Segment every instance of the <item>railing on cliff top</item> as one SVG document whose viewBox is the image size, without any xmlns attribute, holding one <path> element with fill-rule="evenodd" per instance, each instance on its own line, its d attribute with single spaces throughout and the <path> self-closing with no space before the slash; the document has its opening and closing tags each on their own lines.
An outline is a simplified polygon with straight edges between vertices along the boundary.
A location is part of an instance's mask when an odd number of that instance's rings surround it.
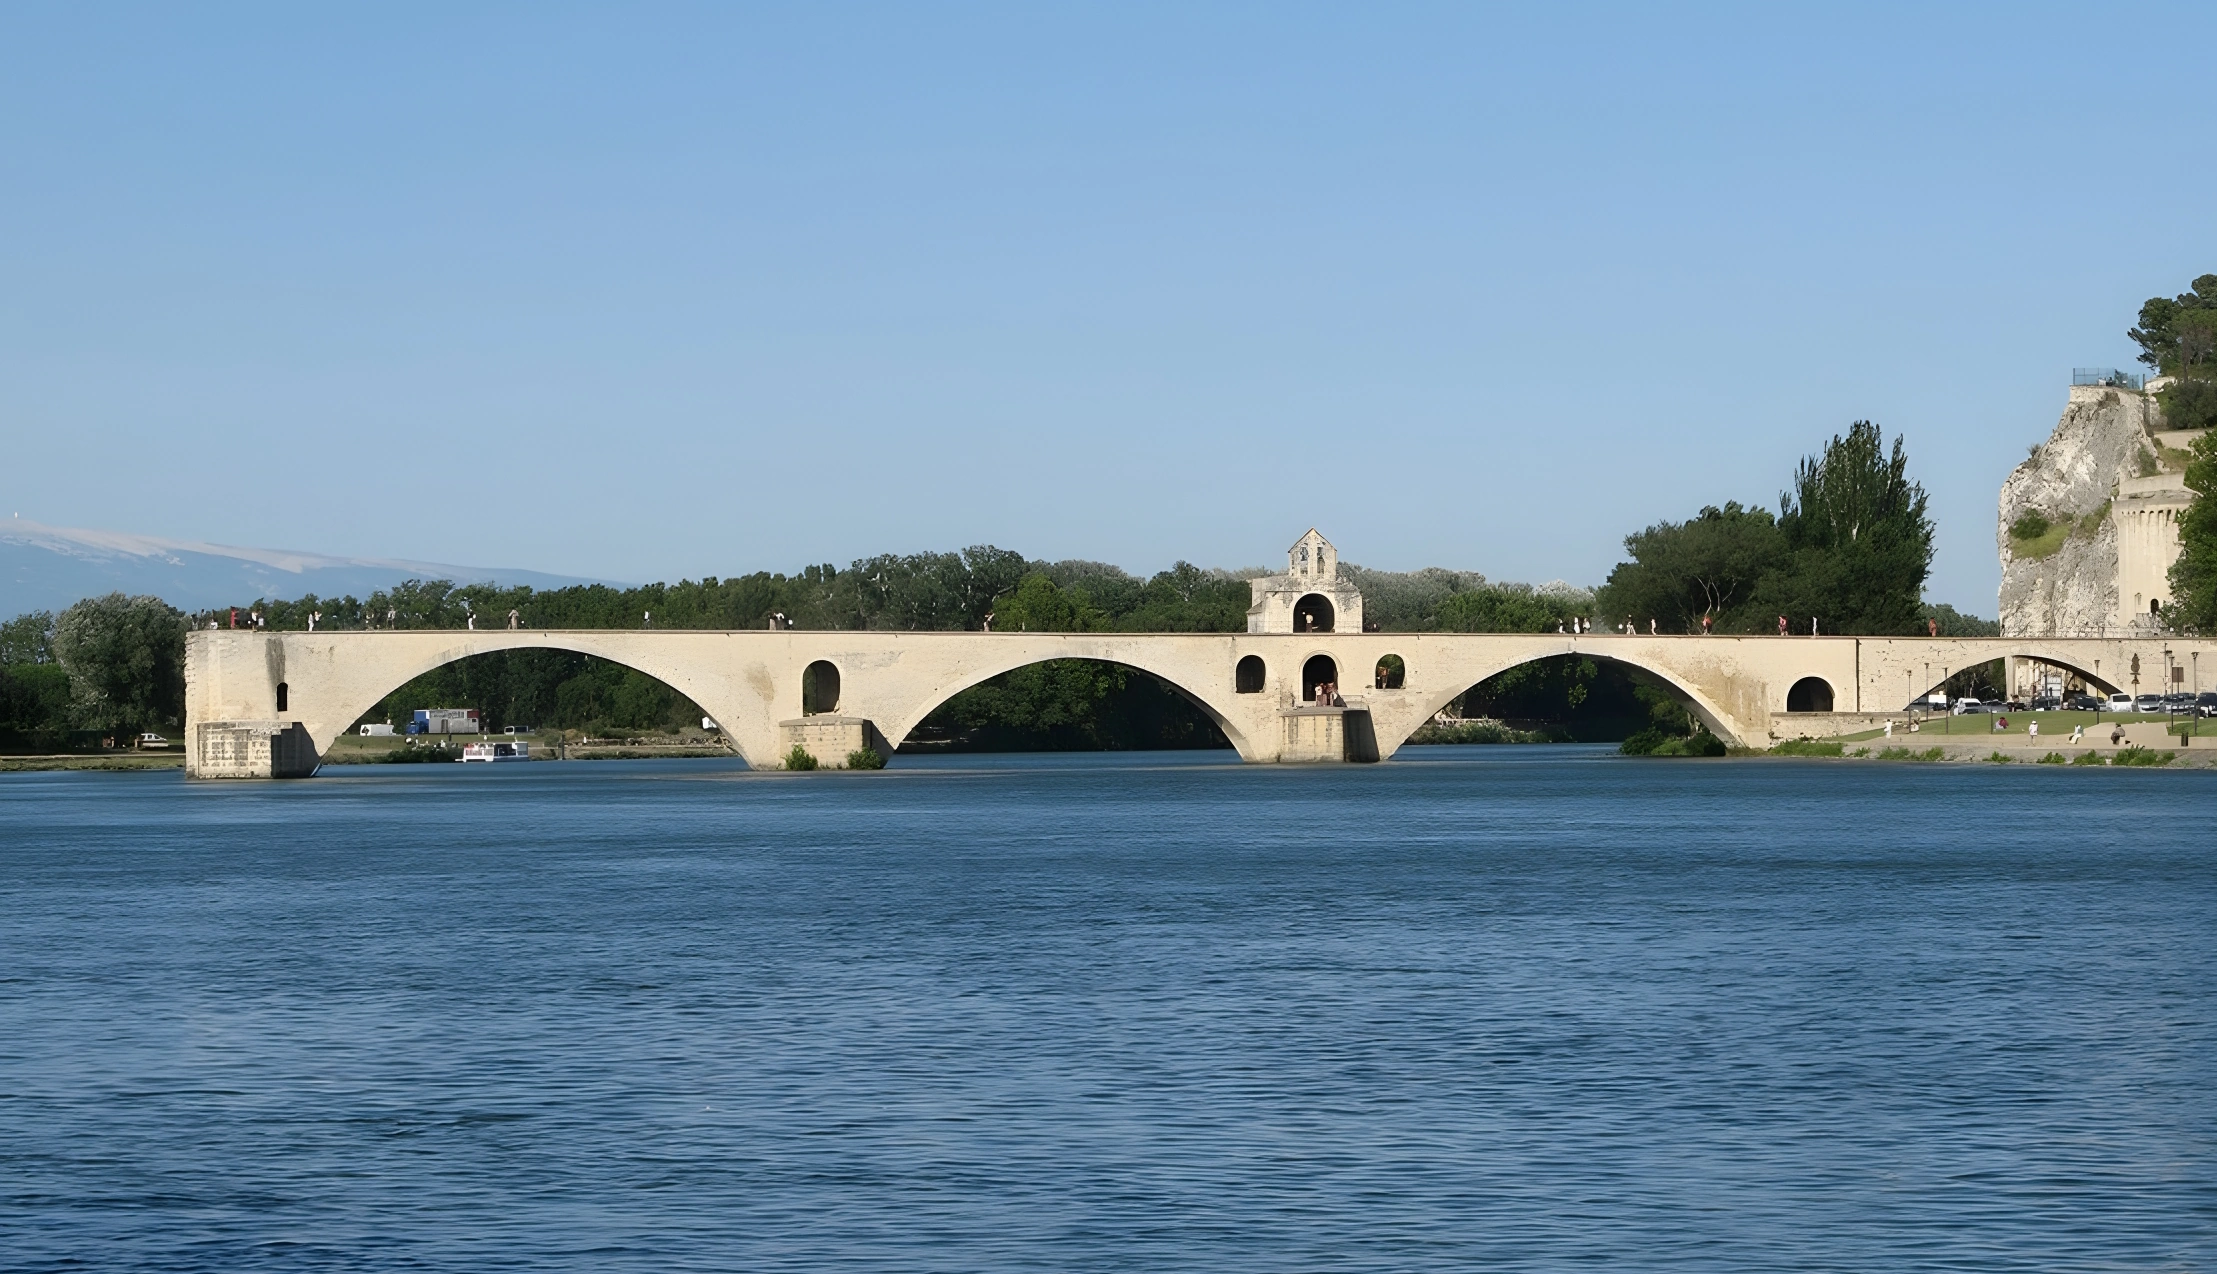
<svg viewBox="0 0 2217 1274">
<path fill-rule="evenodd" d="M 2097 386 L 2125 388 L 2137 391 L 2145 390 L 2146 374 L 2122 371 L 2114 368 L 2081 367 L 2072 369 L 2072 386 Z"/>
</svg>

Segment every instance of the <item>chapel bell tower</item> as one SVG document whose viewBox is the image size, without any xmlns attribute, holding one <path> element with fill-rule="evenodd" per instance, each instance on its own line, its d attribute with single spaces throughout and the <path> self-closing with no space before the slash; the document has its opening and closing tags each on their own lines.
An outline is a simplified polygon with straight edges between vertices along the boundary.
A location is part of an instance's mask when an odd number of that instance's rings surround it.
<svg viewBox="0 0 2217 1274">
<path fill-rule="evenodd" d="M 1361 595 L 1351 582 L 1339 578 L 1337 549 L 1312 527 L 1289 548 L 1286 573 L 1250 580 L 1252 604 L 1248 613 L 1248 633 L 1361 632 L 1363 627 Z"/>
</svg>

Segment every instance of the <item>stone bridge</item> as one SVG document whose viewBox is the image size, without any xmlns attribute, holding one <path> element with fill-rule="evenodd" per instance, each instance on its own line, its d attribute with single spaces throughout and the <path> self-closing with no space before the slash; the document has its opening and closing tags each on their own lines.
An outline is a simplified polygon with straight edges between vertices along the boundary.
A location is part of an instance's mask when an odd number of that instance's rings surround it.
<svg viewBox="0 0 2217 1274">
<path fill-rule="evenodd" d="M 1772 739 L 1864 729 L 1967 667 L 1998 659 L 2033 659 L 2075 672 L 2093 687 L 2165 691 L 2171 665 L 2217 679 L 2217 642 L 2155 639 L 1770 637 L 1315 632 L 1218 634 L 542 630 L 270 633 L 217 630 L 190 633 L 187 648 L 186 769 L 197 777 L 310 774 L 334 739 L 406 681 L 449 662 L 495 651 L 550 648 L 603 658 L 655 677 L 701 705 L 751 767 L 774 767 L 796 741 L 833 765 L 864 743 L 889 751 L 946 699 L 995 675 L 1044 660 L 1103 660 L 1147 672 L 1178 689 L 1213 720 L 1245 761 L 1380 760 L 1390 757 L 1418 727 L 1474 685 L 1520 664 L 1561 654 L 1613 660 L 1654 675 L 1726 742 L 1765 747 Z M 1311 706 L 1317 681 L 1338 683 L 1345 706 Z M 1397 655 L 1400 675 L 1381 687 L 1378 668 Z"/>
</svg>

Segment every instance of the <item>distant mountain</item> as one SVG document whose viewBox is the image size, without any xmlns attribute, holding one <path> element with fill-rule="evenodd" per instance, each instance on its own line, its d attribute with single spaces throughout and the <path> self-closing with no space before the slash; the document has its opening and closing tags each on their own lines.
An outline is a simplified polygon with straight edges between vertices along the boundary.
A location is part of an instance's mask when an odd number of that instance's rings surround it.
<svg viewBox="0 0 2217 1274">
<path fill-rule="evenodd" d="M 325 597 L 351 595 L 364 598 L 379 589 L 413 578 L 554 588 L 597 581 L 516 569 L 499 569 L 386 559 L 334 557 L 302 552 L 234 547 L 112 532 L 51 527 L 19 519 L 0 520 L 0 619 L 34 610 L 58 610 L 86 597 L 115 592 L 156 595 L 187 611 L 244 603 L 260 598 L 294 598 L 310 593 Z"/>
</svg>

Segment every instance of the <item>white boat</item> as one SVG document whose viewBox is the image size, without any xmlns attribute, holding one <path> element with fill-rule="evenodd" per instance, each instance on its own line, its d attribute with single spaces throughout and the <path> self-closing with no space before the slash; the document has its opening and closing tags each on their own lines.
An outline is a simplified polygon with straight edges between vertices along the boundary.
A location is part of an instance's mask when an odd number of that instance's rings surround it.
<svg viewBox="0 0 2217 1274">
<path fill-rule="evenodd" d="M 512 741 L 471 743 L 464 746 L 462 762 L 500 762 L 528 760 L 528 744 L 518 741 Z"/>
</svg>

